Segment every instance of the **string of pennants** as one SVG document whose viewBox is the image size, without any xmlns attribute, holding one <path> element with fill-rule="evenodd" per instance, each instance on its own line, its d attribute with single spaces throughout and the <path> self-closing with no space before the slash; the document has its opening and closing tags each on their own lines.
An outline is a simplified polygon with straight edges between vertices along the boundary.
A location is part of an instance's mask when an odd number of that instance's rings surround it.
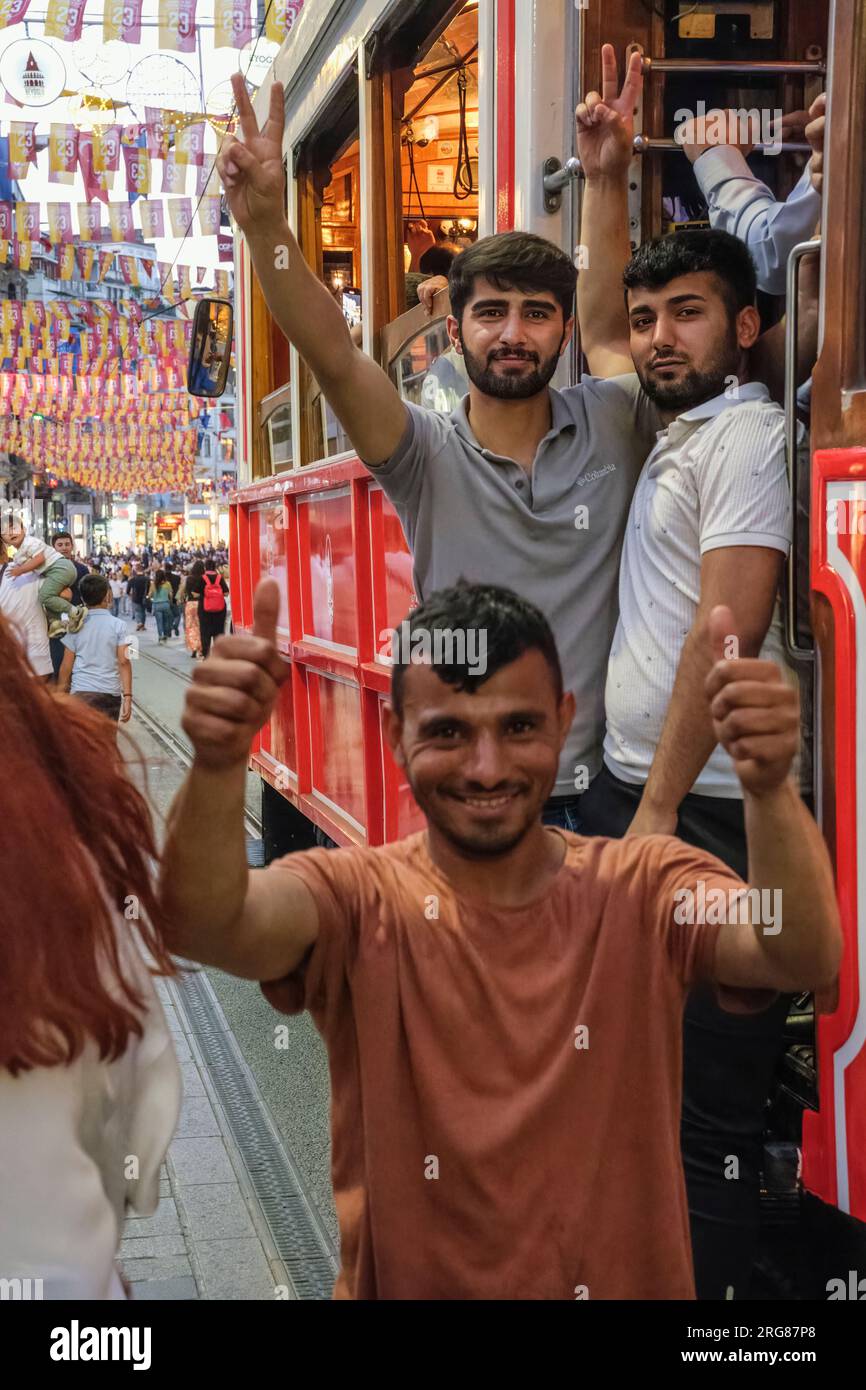
<svg viewBox="0 0 866 1390">
<path fill-rule="evenodd" d="M 196 0 L 159 0 L 159 48 L 184 53 L 196 51 Z M 214 46 L 242 49 L 254 38 L 252 0 L 214 0 Z M 143 0 L 104 0 L 102 15 L 103 38 L 105 42 L 120 40 L 132 45 L 140 43 Z M 67 42 L 77 41 L 81 38 L 87 0 L 48 0 L 44 30 L 45 37 L 52 37 Z M 303 5 L 303 0 L 271 0 L 265 20 L 265 36 L 280 45 L 291 29 Z M 26 19 L 31 0 L 0 0 L 0 28 L 10 27 Z M 94 10 L 99 0 L 91 0 L 91 5 Z"/>
<path fill-rule="evenodd" d="M 47 141 L 49 182 L 72 184 L 80 170 L 88 203 L 98 198 L 107 204 L 122 163 L 126 192 L 131 195 L 148 195 L 153 189 L 153 160 L 162 161 L 161 193 L 171 194 L 185 193 L 188 169 L 195 169 L 195 195 L 216 194 L 219 186 L 213 153 L 208 154 L 205 148 L 206 125 L 214 124 L 220 136 L 234 125 L 228 115 L 219 118 L 145 107 L 146 122 L 95 124 L 90 129 L 71 122 L 49 122 Z M 37 137 L 37 120 L 10 120 L 8 136 L 8 177 L 22 183 L 46 146 L 45 136 Z"/>
<path fill-rule="evenodd" d="M 71 204 L 64 202 L 47 202 L 45 208 L 49 242 L 53 244 L 67 243 L 73 240 L 103 242 L 107 231 L 114 242 L 128 242 L 136 239 L 132 205 L 128 203 L 109 203 L 107 209 L 109 226 L 103 227 L 100 204 L 77 203 L 78 234 L 73 231 Z M 168 233 L 161 200 L 142 199 L 139 203 L 141 231 L 146 240 L 171 236 L 182 239 L 191 231 L 195 215 L 202 235 L 220 235 L 220 197 L 207 195 L 195 207 L 191 196 L 168 199 Z M 38 201 L 18 200 L 0 200 L 0 240 L 36 240 L 39 235 L 42 205 Z"/>
</svg>

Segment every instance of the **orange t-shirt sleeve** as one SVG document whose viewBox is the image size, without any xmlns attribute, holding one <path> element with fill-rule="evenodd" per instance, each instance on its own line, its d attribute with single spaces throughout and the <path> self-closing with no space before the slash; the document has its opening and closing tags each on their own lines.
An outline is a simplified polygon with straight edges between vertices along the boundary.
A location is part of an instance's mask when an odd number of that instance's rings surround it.
<svg viewBox="0 0 866 1390">
<path fill-rule="evenodd" d="M 697 982 L 714 978 L 715 950 L 720 924 L 699 921 L 701 897 L 698 886 L 703 883 L 703 895 L 718 887 L 726 893 L 744 887 L 743 881 L 716 857 L 671 836 L 647 836 L 647 852 L 651 857 L 648 867 L 653 924 L 666 946 L 670 958 L 680 980 L 687 987 Z"/>
<path fill-rule="evenodd" d="M 722 889 L 728 903 L 730 891 L 746 888 L 744 881 L 719 859 L 676 838 L 656 836 L 653 848 L 656 857 L 655 926 L 667 943 L 669 955 L 685 987 L 703 981 L 715 982 L 716 1001 L 723 1010 L 734 1013 L 754 1013 L 763 1011 L 777 998 L 777 992 L 728 986 L 715 981 L 715 951 L 721 923 L 695 920 L 701 915 L 701 902 L 705 903 L 703 916 L 711 915 L 707 900 L 713 889 Z"/>
<path fill-rule="evenodd" d="M 354 957 L 360 909 L 358 851 L 350 849 L 319 849 L 289 854 L 271 865 L 267 872 L 290 873 L 302 880 L 315 901 L 318 917 L 318 936 L 300 966 L 290 974 L 277 981 L 262 982 L 261 987 L 268 1001 L 281 1012 L 294 1015 L 308 1009 L 319 1019 L 340 1006 L 347 989 L 349 968 Z"/>
</svg>

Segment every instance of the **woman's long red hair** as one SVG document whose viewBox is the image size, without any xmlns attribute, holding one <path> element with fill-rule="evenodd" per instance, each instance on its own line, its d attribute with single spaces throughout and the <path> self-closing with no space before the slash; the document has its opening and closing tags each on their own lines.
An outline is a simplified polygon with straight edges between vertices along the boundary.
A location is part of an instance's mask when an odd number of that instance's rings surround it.
<svg viewBox="0 0 866 1390">
<path fill-rule="evenodd" d="M 154 974 L 176 973 L 166 948 L 154 874 L 156 847 L 148 804 L 129 779 L 117 745 L 115 725 L 80 700 L 56 694 L 34 675 L 9 623 L 0 614 L 0 747 L 4 770 L 0 834 L 0 1066 L 13 1072 L 72 1062 L 92 1038 L 102 1058 L 112 1060 L 122 1054 L 132 1033 L 142 1033 L 143 998 L 122 973 L 117 935 L 134 931 L 148 950 Z"/>
</svg>

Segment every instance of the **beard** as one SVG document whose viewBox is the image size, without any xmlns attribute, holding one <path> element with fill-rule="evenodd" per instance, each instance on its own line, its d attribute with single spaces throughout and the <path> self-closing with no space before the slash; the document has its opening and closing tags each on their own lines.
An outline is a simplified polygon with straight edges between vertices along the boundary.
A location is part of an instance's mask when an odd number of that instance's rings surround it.
<svg viewBox="0 0 866 1390">
<path fill-rule="evenodd" d="M 682 412 L 723 393 L 731 377 L 736 377 L 740 359 L 740 350 L 733 329 L 727 341 L 701 371 L 690 366 L 680 380 L 673 382 L 662 382 L 652 376 L 646 366 L 635 368 L 643 389 L 653 402 L 663 410 Z"/>
<path fill-rule="evenodd" d="M 484 362 L 469 351 L 461 330 L 460 340 L 468 376 L 472 384 L 484 395 L 502 400 L 525 400 L 537 395 L 546 388 L 556 372 L 564 336 L 554 354 L 543 362 L 533 353 L 508 354 L 521 356 L 535 364 L 535 370 L 527 372 L 497 373 L 493 368 L 493 364 L 502 353 L 493 354 Z"/>
<path fill-rule="evenodd" d="M 407 774 L 407 779 L 417 804 L 427 821 L 450 846 L 466 857 L 477 859 L 491 859 L 506 855 L 516 848 L 533 829 L 540 819 L 547 795 L 540 798 L 525 795 L 519 798 L 517 806 L 509 815 L 498 822 L 469 824 L 465 828 L 458 823 L 456 804 L 444 793 L 428 795 Z M 450 805 L 455 805 L 455 816 L 447 814 Z"/>
</svg>

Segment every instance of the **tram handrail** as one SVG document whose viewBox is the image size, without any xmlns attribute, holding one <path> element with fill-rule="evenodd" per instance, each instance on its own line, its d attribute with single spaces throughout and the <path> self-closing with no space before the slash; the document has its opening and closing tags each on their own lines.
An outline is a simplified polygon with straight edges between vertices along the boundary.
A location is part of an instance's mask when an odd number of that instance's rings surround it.
<svg viewBox="0 0 866 1390">
<path fill-rule="evenodd" d="M 786 564 L 784 641 L 788 656 L 795 661 L 814 662 L 814 648 L 800 646 L 797 619 L 797 583 L 799 548 L 797 520 L 798 481 L 799 475 L 797 440 L 798 427 L 797 412 L 797 358 L 799 306 L 799 272 L 804 256 L 820 251 L 821 237 L 797 244 L 790 253 L 787 266 L 785 356 L 785 382 L 784 397 L 786 458 L 793 519 L 791 544 Z"/>
</svg>

